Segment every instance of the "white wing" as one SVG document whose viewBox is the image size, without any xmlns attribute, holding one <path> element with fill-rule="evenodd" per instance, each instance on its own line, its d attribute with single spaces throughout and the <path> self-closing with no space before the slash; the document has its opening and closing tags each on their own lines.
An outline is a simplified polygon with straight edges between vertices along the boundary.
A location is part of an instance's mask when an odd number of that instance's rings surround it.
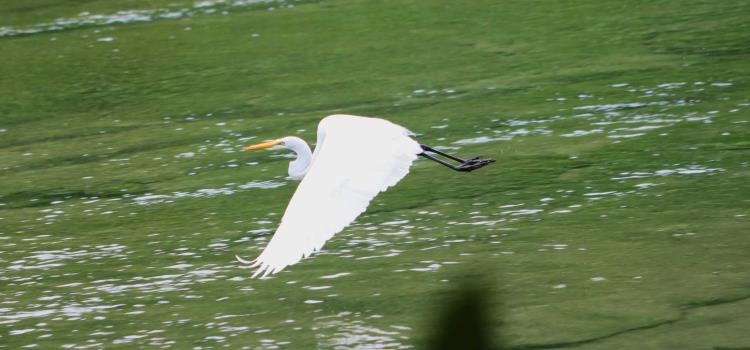
<svg viewBox="0 0 750 350">
<path fill-rule="evenodd" d="M 322 248 L 325 242 L 352 222 L 366 209 L 370 201 L 379 193 L 394 185 L 407 174 L 412 163 L 422 151 L 420 145 L 409 137 L 410 132 L 403 127 L 381 119 L 343 115 L 333 115 L 323 119 L 318 126 L 318 141 L 309 170 L 293 195 L 279 226 L 270 242 L 253 264 L 259 267 L 253 276 L 277 272 Z"/>
</svg>

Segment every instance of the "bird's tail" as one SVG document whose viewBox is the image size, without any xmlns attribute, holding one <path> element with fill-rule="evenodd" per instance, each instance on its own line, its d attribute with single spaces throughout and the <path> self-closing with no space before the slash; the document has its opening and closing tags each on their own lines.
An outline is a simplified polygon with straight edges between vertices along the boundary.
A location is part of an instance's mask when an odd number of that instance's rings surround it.
<svg viewBox="0 0 750 350">
<path fill-rule="evenodd" d="M 249 267 L 254 267 L 260 264 L 261 263 L 257 261 L 257 258 L 251 261 L 246 260 L 237 255 L 235 255 L 236 260 L 243 264 L 250 265 Z"/>
<path fill-rule="evenodd" d="M 255 278 L 260 275 L 262 279 L 270 274 L 278 273 L 282 268 L 273 269 L 268 265 L 263 263 L 257 258 L 251 261 L 246 260 L 235 254 L 235 258 L 241 263 L 246 265 L 251 268 L 260 266 L 254 273 L 251 278 Z"/>
</svg>

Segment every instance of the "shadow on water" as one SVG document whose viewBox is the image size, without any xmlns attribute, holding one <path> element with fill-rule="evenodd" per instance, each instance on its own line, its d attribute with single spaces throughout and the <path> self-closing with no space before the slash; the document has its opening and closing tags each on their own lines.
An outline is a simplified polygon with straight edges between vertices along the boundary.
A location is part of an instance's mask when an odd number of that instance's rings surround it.
<svg viewBox="0 0 750 350">
<path fill-rule="evenodd" d="M 458 284 L 458 288 L 450 292 L 443 302 L 442 307 L 438 310 L 432 325 L 432 333 L 428 338 L 424 349 L 431 350 L 451 350 L 456 349 L 477 350 L 504 349 L 505 342 L 498 326 L 501 321 L 502 312 L 496 312 L 501 309 L 492 304 L 492 290 L 486 278 L 473 276 L 470 280 L 467 276 Z"/>
</svg>

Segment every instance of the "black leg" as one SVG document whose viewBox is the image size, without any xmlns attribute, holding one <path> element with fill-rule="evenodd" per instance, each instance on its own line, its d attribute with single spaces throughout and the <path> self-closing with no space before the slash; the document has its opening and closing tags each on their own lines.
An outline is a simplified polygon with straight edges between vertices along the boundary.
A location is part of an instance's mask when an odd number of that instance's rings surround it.
<svg viewBox="0 0 750 350">
<path fill-rule="evenodd" d="M 457 171 L 468 172 L 478 169 L 496 161 L 493 159 L 479 159 L 479 157 L 475 157 L 467 160 L 439 151 L 425 145 L 420 145 L 424 152 L 419 154 L 421 156 L 436 162 Z M 427 153 L 430 152 L 460 163 L 460 165 L 453 165 L 448 162 Z"/>
<path fill-rule="evenodd" d="M 456 161 L 462 163 L 466 162 L 466 160 L 459 158 L 443 152 L 434 149 L 426 145 L 424 145 L 420 144 L 421 148 L 425 151 L 437 154 Z"/>
<path fill-rule="evenodd" d="M 432 156 L 425 153 L 420 153 L 419 155 L 423 157 L 443 165 L 453 170 L 459 171 L 458 167 L 457 167 L 438 158 L 436 158 Z"/>
</svg>

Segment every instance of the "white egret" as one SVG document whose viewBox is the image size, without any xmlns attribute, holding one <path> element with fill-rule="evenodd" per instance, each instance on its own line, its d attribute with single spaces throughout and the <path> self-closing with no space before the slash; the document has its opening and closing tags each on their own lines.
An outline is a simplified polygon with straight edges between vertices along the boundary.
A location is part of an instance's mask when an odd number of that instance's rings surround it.
<svg viewBox="0 0 750 350">
<path fill-rule="evenodd" d="M 366 209 L 370 201 L 379 193 L 394 185 L 407 174 L 412 163 L 420 155 L 458 171 L 471 171 L 495 161 L 476 158 L 464 160 L 419 144 L 411 138 L 411 133 L 403 127 L 383 119 L 346 115 L 332 115 L 321 120 L 318 126 L 316 147 L 314 153 L 303 139 L 290 136 L 246 147 L 243 150 L 278 149 L 288 149 L 296 153 L 297 158 L 289 163 L 289 178 L 301 181 L 288 206 L 274 235 L 261 254 L 254 261 L 247 261 L 237 256 L 238 261 L 258 268 L 253 276 L 273 274 L 321 249 L 325 242 L 352 222 Z M 435 156 L 443 156 L 461 164 L 455 166 Z"/>
</svg>

